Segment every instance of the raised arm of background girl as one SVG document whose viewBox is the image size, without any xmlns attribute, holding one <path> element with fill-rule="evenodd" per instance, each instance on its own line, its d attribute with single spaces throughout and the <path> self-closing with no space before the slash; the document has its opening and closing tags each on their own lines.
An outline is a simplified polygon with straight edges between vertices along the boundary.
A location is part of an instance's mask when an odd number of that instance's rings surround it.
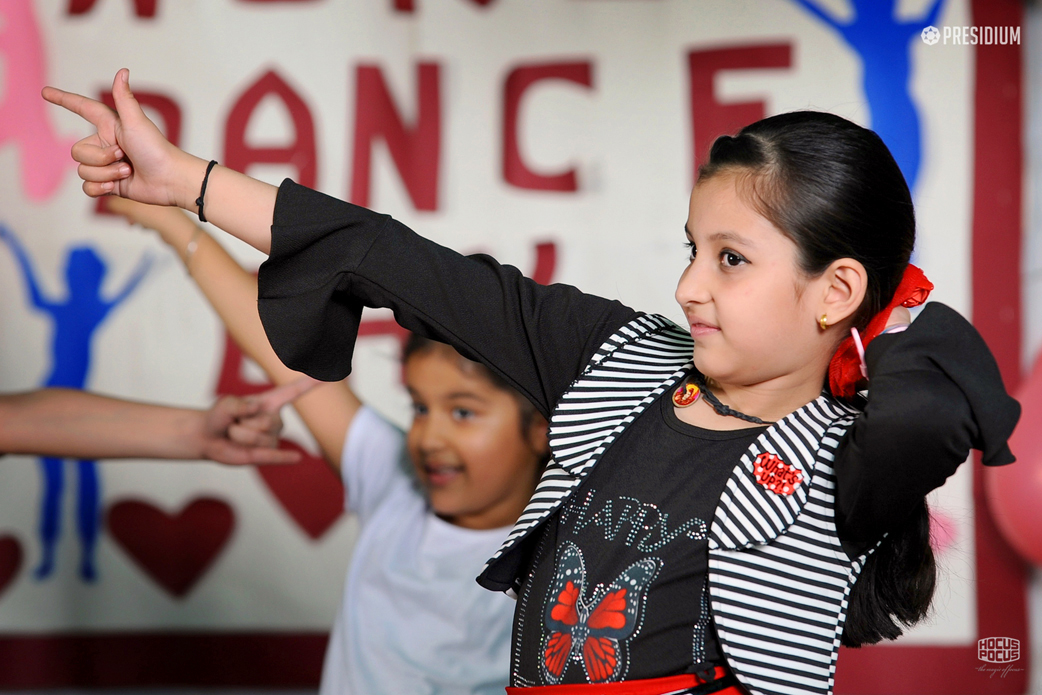
<svg viewBox="0 0 1042 695">
<path fill-rule="evenodd" d="M 98 101 L 51 87 L 45 87 L 42 94 L 46 100 L 76 113 L 96 127 L 95 133 L 77 142 L 72 149 L 73 158 L 80 163 L 78 173 L 84 181 L 83 191 L 93 197 L 113 194 L 139 202 L 178 207 L 198 213 L 201 184 L 207 174 L 208 162 L 185 152 L 172 145 L 147 117 L 129 88 L 129 70 L 122 69 L 116 75 L 111 89 L 116 111 Z M 206 220 L 266 253 L 270 246 L 270 233 L 277 188 L 226 168 L 215 166 L 208 176 L 203 215 Z"/>
<path fill-rule="evenodd" d="M 276 385 L 288 384 L 307 377 L 285 366 L 274 352 L 263 329 L 257 309 L 257 278 L 237 263 L 222 246 L 183 212 L 173 208 L 147 205 L 116 197 L 108 197 L 108 209 L 154 231 L 182 258 L 188 271 L 223 322 L 230 334 L 246 355 L 256 362 Z M 335 469 L 339 470 L 346 433 L 361 404 L 345 380 L 321 385 L 295 401 L 294 405 L 319 445 L 327 461 Z"/>
</svg>

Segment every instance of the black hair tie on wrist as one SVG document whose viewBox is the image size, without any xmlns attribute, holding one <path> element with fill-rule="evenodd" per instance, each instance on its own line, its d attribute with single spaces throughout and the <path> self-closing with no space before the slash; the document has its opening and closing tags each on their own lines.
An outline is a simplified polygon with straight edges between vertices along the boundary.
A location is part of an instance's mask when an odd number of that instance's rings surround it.
<svg viewBox="0 0 1042 695">
<path fill-rule="evenodd" d="M 201 222 L 208 222 L 204 214 L 204 197 L 209 176 L 212 169 L 218 162 L 215 160 L 211 160 L 208 165 L 203 179 L 199 196 L 195 202 L 198 208 L 198 217 Z"/>
</svg>

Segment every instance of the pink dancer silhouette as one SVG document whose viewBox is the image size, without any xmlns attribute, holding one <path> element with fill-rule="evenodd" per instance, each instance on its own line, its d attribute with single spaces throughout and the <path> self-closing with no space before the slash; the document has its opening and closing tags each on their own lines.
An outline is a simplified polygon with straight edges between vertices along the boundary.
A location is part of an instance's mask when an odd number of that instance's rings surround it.
<svg viewBox="0 0 1042 695">
<path fill-rule="evenodd" d="M 24 191 L 31 201 L 41 201 L 50 198 L 57 188 L 65 171 L 74 165 L 69 152 L 75 138 L 63 139 L 56 134 L 47 117 L 46 104 L 40 96 L 41 88 L 46 85 L 46 56 L 31 0 L 0 0 L 0 62 L 3 66 L 3 80 L 5 97 L 0 107 L 0 147 L 14 140 L 20 148 L 21 173 Z"/>
</svg>

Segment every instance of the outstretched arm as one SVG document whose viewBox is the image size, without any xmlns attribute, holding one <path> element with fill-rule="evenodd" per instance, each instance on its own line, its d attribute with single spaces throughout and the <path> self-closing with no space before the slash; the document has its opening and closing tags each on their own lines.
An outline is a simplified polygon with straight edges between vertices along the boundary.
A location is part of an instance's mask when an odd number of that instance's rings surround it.
<svg viewBox="0 0 1042 695">
<path fill-rule="evenodd" d="M 98 101 L 49 87 L 43 89 L 43 98 L 81 116 L 95 127 L 96 132 L 73 145 L 73 158 L 80 163 L 79 174 L 84 180 L 83 191 L 93 197 L 112 194 L 146 203 L 180 207 L 191 212 L 198 212 L 197 200 L 207 167 L 206 161 L 182 151 L 167 141 L 159 130 L 146 116 L 130 90 L 128 69 L 121 69 L 114 79 L 112 93 L 116 107 L 115 111 Z M 270 247 L 270 230 L 277 191 L 275 187 L 221 166 L 215 166 L 209 177 L 204 202 L 204 213 L 208 221 L 266 253 Z"/>
<path fill-rule="evenodd" d="M 208 459 L 227 464 L 293 463 L 299 460 L 299 453 L 275 449 L 281 426 L 278 410 L 310 386 L 306 381 L 251 398 L 226 397 L 218 400 L 208 411 L 155 405 L 112 398 L 75 390 L 50 389 L 0 396 L 0 452 L 89 459 L 118 458 Z"/>
<path fill-rule="evenodd" d="M 152 266 L 152 259 L 149 255 L 145 254 L 141 259 L 137 267 L 120 292 L 108 302 L 110 308 L 114 308 L 124 301 L 136 288 Z"/>
<path fill-rule="evenodd" d="M 453 346 L 466 357 L 483 363 L 526 397 L 548 418 L 558 398 L 610 334 L 638 314 L 627 307 L 564 285 L 542 286 L 489 258 L 466 258 L 422 239 L 393 220 L 284 181 L 279 189 L 218 166 L 211 174 L 205 195 L 205 215 L 217 226 L 270 255 L 273 229 L 277 235 L 276 255 L 261 268 L 261 316 L 273 347 L 289 366 L 331 382 L 346 377 L 363 306 L 392 308 L 401 326 Z M 98 131 L 73 147 L 85 193 L 94 196 L 112 194 L 146 203 L 179 206 L 193 212 L 207 163 L 172 146 L 146 117 L 130 93 L 125 70 L 119 71 L 112 89 L 117 112 L 84 97 L 46 87 L 44 97 L 86 118 Z M 286 336 L 296 336 L 288 346 Z"/>
<path fill-rule="evenodd" d="M 0 225 L 0 239 L 6 242 L 10 247 L 20 268 L 28 290 L 32 304 L 38 309 L 47 310 L 53 307 L 53 303 L 45 298 L 38 285 L 30 259 L 15 235 L 4 225 Z"/>
<path fill-rule="evenodd" d="M 262 327 L 257 308 L 257 278 L 238 264 L 219 243 L 197 225 L 183 212 L 174 208 L 147 205 L 111 196 L 108 200 L 109 209 L 133 222 L 154 230 L 185 262 L 190 274 L 222 320 L 235 341 L 247 355 L 261 366 L 272 381 L 279 385 L 293 382 L 303 376 L 284 365 L 275 354 Z M 294 405 L 318 443 L 329 463 L 338 470 L 346 433 L 361 404 L 346 382 L 342 381 L 322 385 L 296 401 Z M 188 250 L 190 243 L 194 248 L 189 255 Z"/>
</svg>

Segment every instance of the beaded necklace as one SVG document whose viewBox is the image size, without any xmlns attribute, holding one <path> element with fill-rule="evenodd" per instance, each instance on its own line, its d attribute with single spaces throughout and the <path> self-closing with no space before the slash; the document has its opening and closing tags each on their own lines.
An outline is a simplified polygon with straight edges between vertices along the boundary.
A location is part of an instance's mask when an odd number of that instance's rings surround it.
<svg viewBox="0 0 1042 695">
<path fill-rule="evenodd" d="M 713 394 L 706 384 L 705 377 L 697 371 L 693 371 L 691 375 L 682 382 L 674 392 L 672 397 L 674 404 L 678 407 L 688 407 L 703 397 L 718 415 L 734 417 L 754 424 L 769 425 L 775 423 L 765 421 L 755 416 L 748 415 L 735 410 L 724 404 Z"/>
</svg>

